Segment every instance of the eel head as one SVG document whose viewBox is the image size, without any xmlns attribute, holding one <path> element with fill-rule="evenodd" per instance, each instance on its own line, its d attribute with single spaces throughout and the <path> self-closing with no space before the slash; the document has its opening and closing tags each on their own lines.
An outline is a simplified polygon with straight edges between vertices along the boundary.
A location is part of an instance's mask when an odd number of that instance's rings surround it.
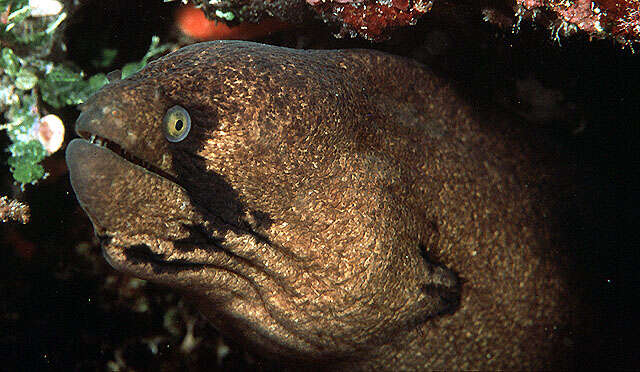
<svg viewBox="0 0 640 372">
<path fill-rule="evenodd" d="M 455 309 L 459 296 L 458 280 L 453 272 L 425 260 L 420 253 L 420 240 L 427 238 L 420 218 L 406 198 L 415 198 L 409 182 L 411 173 L 376 147 L 377 130 L 364 110 L 372 104 L 361 92 L 359 78 L 347 75 L 344 65 L 357 71 L 359 58 L 337 51 L 300 51 L 242 42 L 213 42 L 189 46 L 155 61 L 130 78 L 113 81 L 85 103 L 75 129 L 82 138 L 71 141 L 66 154 L 72 186 L 83 209 L 89 215 L 108 261 L 115 269 L 155 282 L 164 283 L 190 293 L 205 314 L 222 331 L 268 354 L 288 355 L 295 359 L 366 357 L 367 352 L 429 318 Z"/>
</svg>

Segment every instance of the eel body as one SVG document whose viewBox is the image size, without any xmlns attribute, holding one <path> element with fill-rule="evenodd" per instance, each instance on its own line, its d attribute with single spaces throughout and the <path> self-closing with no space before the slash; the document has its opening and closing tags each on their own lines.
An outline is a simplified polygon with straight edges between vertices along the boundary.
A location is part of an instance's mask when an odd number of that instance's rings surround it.
<svg viewBox="0 0 640 372">
<path fill-rule="evenodd" d="M 118 270 L 187 292 L 216 327 L 257 354 L 292 365 L 332 369 L 392 370 L 439 369 L 527 369 L 571 366 L 572 352 L 572 296 L 562 268 L 563 245 L 554 228 L 554 197 L 545 191 L 554 176 L 538 163 L 539 152 L 519 142 L 501 117 L 475 111 L 453 88 L 422 65 L 403 58 L 366 50 L 303 51 L 245 42 L 219 41 L 188 46 L 157 60 L 129 78 L 111 82 L 84 104 L 75 129 L 82 138 L 71 141 L 66 154 L 73 190 L 93 224 L 107 260 Z"/>
</svg>

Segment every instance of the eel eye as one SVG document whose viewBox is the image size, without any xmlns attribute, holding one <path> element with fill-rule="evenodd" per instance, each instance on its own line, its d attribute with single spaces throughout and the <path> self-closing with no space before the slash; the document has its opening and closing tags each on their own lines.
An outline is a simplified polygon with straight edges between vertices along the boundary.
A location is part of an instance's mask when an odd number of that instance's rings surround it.
<svg viewBox="0 0 640 372">
<path fill-rule="evenodd" d="M 168 109 L 163 119 L 162 125 L 166 139 L 171 142 L 179 142 L 185 139 L 189 132 L 191 127 L 191 119 L 189 114 L 186 109 L 178 105 L 176 105 Z"/>
</svg>

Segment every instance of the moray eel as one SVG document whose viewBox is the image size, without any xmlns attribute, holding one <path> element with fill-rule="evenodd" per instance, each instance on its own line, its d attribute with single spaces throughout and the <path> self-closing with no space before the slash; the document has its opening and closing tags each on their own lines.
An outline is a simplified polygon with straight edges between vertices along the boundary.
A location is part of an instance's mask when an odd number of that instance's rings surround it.
<svg viewBox="0 0 640 372">
<path fill-rule="evenodd" d="M 501 117 L 479 112 L 425 66 L 404 58 L 366 50 L 296 50 L 240 41 L 220 41 L 190 45 L 157 60 L 129 78 L 113 81 L 85 102 L 75 128 L 80 137 L 67 145 L 66 158 L 77 199 L 92 221 L 107 260 L 116 270 L 183 290 L 221 332 L 266 359 L 284 364 L 317 368 L 367 370 L 466 369 L 521 369 L 567 367 L 572 356 L 571 293 L 559 263 L 565 247 L 554 234 L 552 196 L 543 192 L 553 175 L 537 164 L 540 152 L 519 142 Z"/>
</svg>

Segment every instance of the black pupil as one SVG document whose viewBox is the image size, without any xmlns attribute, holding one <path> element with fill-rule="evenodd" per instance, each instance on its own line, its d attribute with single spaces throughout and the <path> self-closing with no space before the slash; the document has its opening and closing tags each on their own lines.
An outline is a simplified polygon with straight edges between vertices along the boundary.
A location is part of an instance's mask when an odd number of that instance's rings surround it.
<svg viewBox="0 0 640 372">
<path fill-rule="evenodd" d="M 181 120 L 177 120 L 175 124 L 175 128 L 178 132 L 179 131 L 183 128 L 183 121 Z"/>
</svg>

